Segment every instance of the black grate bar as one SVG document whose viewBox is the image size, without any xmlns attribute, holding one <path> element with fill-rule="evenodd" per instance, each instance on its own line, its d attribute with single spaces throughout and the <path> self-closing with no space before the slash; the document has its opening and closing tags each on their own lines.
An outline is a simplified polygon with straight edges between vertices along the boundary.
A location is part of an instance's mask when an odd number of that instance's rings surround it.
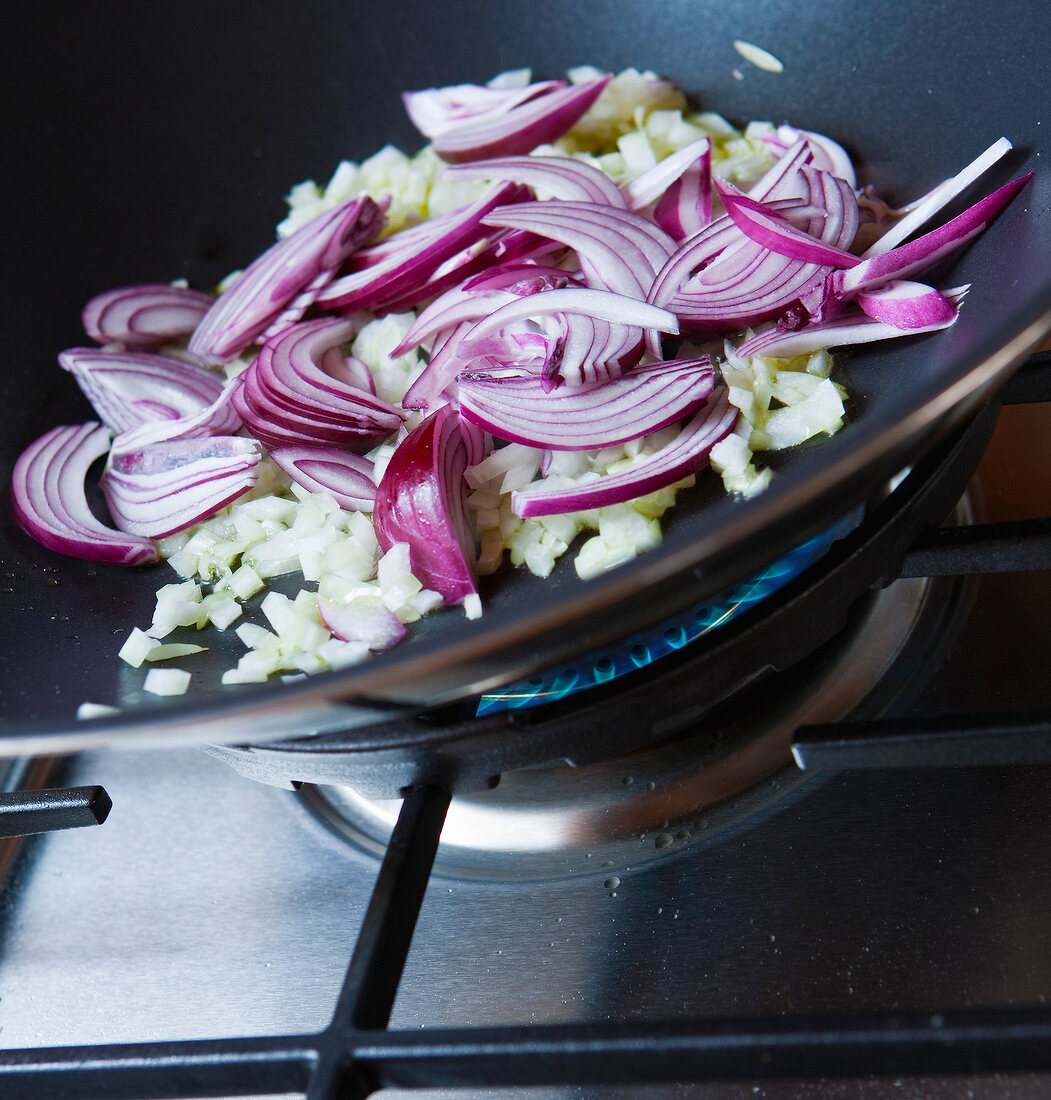
<svg viewBox="0 0 1051 1100">
<path fill-rule="evenodd" d="M 107 792 L 100 786 L 78 787 L 22 791 L 0 794 L 0 838 L 16 837 L 62 829 L 74 828 L 100 824 L 106 820 L 112 804 Z"/>
<path fill-rule="evenodd" d="M 514 1086 L 624 1084 L 788 1078 L 855 1078 L 883 1075 L 932 1075 L 1051 1071 L 1051 1009 L 1041 1008 L 983 1010 L 879 1017 L 817 1017 L 649 1023 L 584 1027 L 531 1027 L 385 1034 L 374 1045 L 357 1048 L 358 1061 L 371 1065 L 384 1087 L 477 1087 L 484 1083 Z"/>
<path fill-rule="evenodd" d="M 312 1043 L 297 1037 L 134 1044 L 4 1051 L 0 1060 L 0 1094 L 6 1100 L 140 1100 L 165 1100 L 229 1096 L 270 1096 L 305 1092 L 318 1057 Z"/>
<path fill-rule="evenodd" d="M 418 1088 L 562 1085 L 566 1087 L 671 1082 L 742 1081 L 781 1078 L 837 1078 L 1051 1072 L 1051 1010 L 1046 1006 L 1001 1008 L 866 1016 L 820 1016 L 637 1022 L 623 1024 L 441 1029 L 425 1033 L 347 1030 L 341 1038 L 343 1067 L 356 1067 L 356 1091 L 344 1080 L 330 1096 L 358 1100 L 384 1087 Z M 0 1094 L 7 1100 L 163 1100 L 226 1096 L 266 1096 L 304 1092 L 318 1064 L 312 1036 L 5 1051 L 0 1058 Z"/>
<path fill-rule="evenodd" d="M 935 767 L 1041 765 L 1051 764 L 1051 720 L 1046 713 L 1031 716 L 983 714 L 951 715 L 905 722 L 892 719 L 853 721 L 800 728 L 795 735 L 793 751 L 797 764 L 805 770 L 840 770 L 851 768 Z"/>
<path fill-rule="evenodd" d="M 958 576 L 1000 573 L 1051 570 L 1051 518 L 1042 518 L 936 529 L 922 534 L 904 557 L 901 576 L 908 577 Z"/>
<path fill-rule="evenodd" d="M 349 1024 L 360 1029 L 383 1028 L 387 1026 L 435 856 L 451 795 L 434 785 L 408 789 L 387 848 L 357 940 L 331 1026 L 337 1030 Z"/>
<path fill-rule="evenodd" d="M 320 1039 L 321 1059 L 308 1094 L 308 1100 L 348 1100 L 369 1095 L 374 1088 L 364 1080 L 347 1051 L 347 1035 L 357 1029 L 382 1029 L 387 1027 L 425 893 L 451 796 L 436 786 L 408 788 L 382 862 L 330 1024 Z"/>
</svg>

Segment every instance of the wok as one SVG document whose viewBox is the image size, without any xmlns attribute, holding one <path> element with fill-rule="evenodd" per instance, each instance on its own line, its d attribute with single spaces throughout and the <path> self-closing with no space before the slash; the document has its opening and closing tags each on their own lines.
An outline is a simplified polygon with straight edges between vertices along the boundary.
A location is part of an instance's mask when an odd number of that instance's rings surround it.
<svg viewBox="0 0 1051 1100">
<path fill-rule="evenodd" d="M 467 696 L 574 657 L 690 606 L 765 565 L 859 503 L 979 410 L 1051 325 L 1051 171 L 1045 167 L 1049 10 L 1017 0 L 991 9 L 980 2 L 808 4 L 735 0 L 484 3 L 121 4 L 113 0 L 80 6 L 46 3 L 14 7 L 5 15 L 3 75 L 11 166 L 5 176 L 3 278 L 5 365 L 0 377 L 0 481 L 26 444 L 52 425 L 90 420 L 91 411 L 55 360 L 60 349 L 85 342 L 78 312 L 91 295 L 113 286 L 181 277 L 206 288 L 271 244 L 289 186 L 304 178 L 326 179 L 341 158 L 362 159 L 388 141 L 411 151 L 421 143 L 400 106 L 402 89 L 486 79 L 501 70 L 530 65 L 538 76 L 560 76 L 572 64 L 656 69 L 735 122 L 761 118 L 827 132 L 852 151 L 864 177 L 897 201 L 907 201 L 954 172 L 1003 133 L 1017 148 L 981 182 L 981 193 L 1032 168 L 1037 176 L 991 229 L 938 273 L 939 285 L 973 284 L 960 321 L 946 332 L 873 346 L 850 356 L 841 374 L 852 395 L 849 427 L 827 442 L 785 455 L 770 491 L 747 502 L 701 488 L 668 524 L 662 547 L 592 583 L 579 582 L 568 564 L 548 582 L 517 575 L 497 578 L 484 592 L 487 613 L 475 622 L 452 610 L 425 621 L 410 642 L 359 667 L 302 681 L 222 689 L 217 678 L 241 646 L 232 639 L 181 665 L 195 672 L 195 688 L 178 700 L 151 699 L 141 692 L 142 672 L 125 668 L 114 654 L 132 626 L 149 623 L 155 589 L 170 578 L 165 566 L 135 572 L 56 556 L 16 529 L 5 498 L 0 533 L 0 746 L 4 752 L 62 750 L 110 742 L 244 742 L 352 727 L 393 706 L 419 709 Z M 785 63 L 781 74 L 755 68 L 734 51 L 734 38 L 762 45 Z M 119 716 L 77 723 L 75 709 L 84 700 L 121 705 Z"/>
</svg>

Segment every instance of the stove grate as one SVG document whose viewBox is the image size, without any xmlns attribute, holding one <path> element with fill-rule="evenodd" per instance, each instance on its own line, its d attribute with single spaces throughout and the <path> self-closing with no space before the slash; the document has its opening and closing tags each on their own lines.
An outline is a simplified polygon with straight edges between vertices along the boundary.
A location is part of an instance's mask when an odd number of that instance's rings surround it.
<svg viewBox="0 0 1051 1100">
<path fill-rule="evenodd" d="M 441 1029 L 424 1035 L 386 1030 L 449 802 L 449 793 L 433 786 L 407 791 L 329 1027 L 314 1035 L 11 1050 L 0 1056 L 0 1093 L 9 1100 L 38 1100 L 58 1096 L 76 1100 L 305 1094 L 308 1100 L 360 1100 L 385 1087 L 407 1088 L 621 1084 L 646 1082 L 960 1074 L 1051 1071 L 1051 1006 L 856 1016 L 810 1016 L 550 1026 Z"/>
</svg>

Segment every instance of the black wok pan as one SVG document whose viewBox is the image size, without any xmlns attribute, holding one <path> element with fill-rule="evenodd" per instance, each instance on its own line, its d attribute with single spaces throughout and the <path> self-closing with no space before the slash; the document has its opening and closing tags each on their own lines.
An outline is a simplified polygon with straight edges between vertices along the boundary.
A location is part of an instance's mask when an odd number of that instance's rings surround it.
<svg viewBox="0 0 1051 1100">
<path fill-rule="evenodd" d="M 155 701 L 140 693 L 142 672 L 126 669 L 114 655 L 132 625 L 147 625 L 166 566 L 136 572 L 75 561 L 46 552 L 15 528 L 5 499 L 0 528 L 0 743 L 6 753 L 115 741 L 247 741 L 353 726 L 379 706 L 423 707 L 471 694 L 567 659 L 690 606 L 764 565 L 855 505 L 977 411 L 1051 326 L 1051 169 L 1046 167 L 1049 12 L 1020 0 L 991 8 L 974 0 L 932 3 L 637 2 L 384 4 L 315 2 L 289 4 L 33 4 L 6 12 L 2 34 L 5 118 L 9 122 L 3 260 L 5 364 L 0 377 L 0 481 L 26 443 L 50 426 L 91 419 L 90 410 L 55 360 L 60 349 L 84 342 L 78 314 L 87 298 L 109 286 L 177 278 L 206 288 L 270 244 L 288 186 L 304 178 L 326 179 L 341 158 L 362 159 L 388 141 L 412 150 L 421 143 L 400 107 L 402 89 L 486 79 L 500 70 L 529 65 L 538 76 L 559 76 L 571 65 L 653 68 L 735 121 L 762 118 L 827 132 L 853 152 L 867 179 L 901 202 L 920 194 L 1005 133 L 1017 149 L 982 182 L 981 192 L 1033 168 L 1037 176 L 987 233 L 938 274 L 940 285 L 973 284 L 961 320 L 947 332 L 874 346 L 852 356 L 842 373 L 853 397 L 850 425 L 829 442 L 788 454 L 770 491 L 746 503 L 701 490 L 670 524 L 662 548 L 587 585 L 565 567 L 550 581 L 502 577 L 486 593 L 487 612 L 473 623 L 454 610 L 431 618 L 408 644 L 363 666 L 297 683 L 220 690 L 217 674 L 235 661 L 236 640 L 186 663 L 200 685 L 184 699 Z M 751 66 L 732 49 L 734 38 L 758 43 L 785 62 L 777 75 Z M 121 717 L 77 724 L 73 714 L 83 699 L 123 705 Z"/>
</svg>

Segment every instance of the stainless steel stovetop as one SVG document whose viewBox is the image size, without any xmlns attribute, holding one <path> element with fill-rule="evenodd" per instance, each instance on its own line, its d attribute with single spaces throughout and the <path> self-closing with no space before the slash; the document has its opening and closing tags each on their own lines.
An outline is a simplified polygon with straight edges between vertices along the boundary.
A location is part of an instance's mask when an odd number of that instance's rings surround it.
<svg viewBox="0 0 1051 1100">
<path fill-rule="evenodd" d="M 949 1012 L 963 1008 L 1045 1004 L 1051 993 L 1051 768 L 976 767 L 777 774 L 730 803 L 690 810 L 672 796 L 694 782 L 678 755 L 672 774 L 646 753 L 599 768 L 523 773 L 489 794 L 456 800 L 392 1015 L 392 1029 L 424 1032 L 435 1027 L 837 1013 Z M 379 865 L 376 853 L 391 807 L 367 807 L 336 828 L 318 815 L 349 796 L 317 798 L 251 783 L 201 751 L 95 751 L 59 764 L 52 782 L 104 785 L 114 803 L 106 824 L 22 841 L 0 895 L 0 1048 L 315 1032 L 330 1016 Z M 962 597 L 963 628 L 941 667 L 890 710 L 905 717 L 1051 707 L 1051 573 L 983 576 Z M 940 1079 L 910 1077 L 852 1080 L 423 1092 L 428 1097 L 810 1098 L 1046 1097 L 1051 1094 L 1051 1075 L 1020 1074 Z M 1051 516 L 1051 419 L 1042 405 L 1007 408 L 971 496 L 979 518 Z M 907 600 L 886 610 L 889 619 L 913 613 Z M 546 818 L 532 803 L 553 790 Z M 819 692 L 821 696 L 842 683 L 839 669 Z M 493 818 L 485 799 L 505 800 Z"/>
</svg>

